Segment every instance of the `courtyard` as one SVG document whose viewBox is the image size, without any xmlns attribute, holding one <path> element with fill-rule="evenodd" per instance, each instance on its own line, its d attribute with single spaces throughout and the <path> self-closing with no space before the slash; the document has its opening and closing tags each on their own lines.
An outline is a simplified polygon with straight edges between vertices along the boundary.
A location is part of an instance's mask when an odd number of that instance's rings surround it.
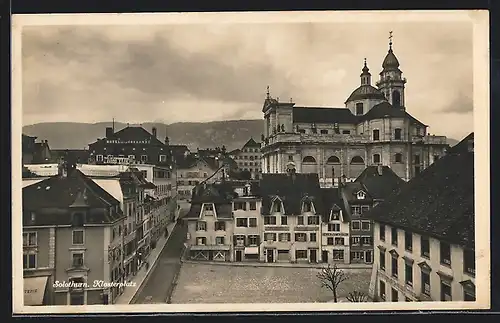
<svg viewBox="0 0 500 323">
<path fill-rule="evenodd" d="M 272 267 L 239 266 L 217 265 L 198 263 L 184 263 L 181 268 L 175 288 L 171 297 L 171 304 L 194 303 L 291 303 L 314 302 L 330 302 L 333 298 L 331 291 L 321 286 L 321 282 L 316 276 L 320 269 L 314 268 Z M 338 287 L 338 295 L 340 299 L 345 299 L 349 292 L 355 291 L 368 292 L 371 273 L 371 269 L 350 269 L 345 271 L 350 277 Z"/>
</svg>

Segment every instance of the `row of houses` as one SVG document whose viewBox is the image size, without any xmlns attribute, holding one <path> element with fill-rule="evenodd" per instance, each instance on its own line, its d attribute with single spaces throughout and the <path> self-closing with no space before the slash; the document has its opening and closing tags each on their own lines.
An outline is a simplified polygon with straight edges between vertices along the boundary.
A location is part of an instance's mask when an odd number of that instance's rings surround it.
<svg viewBox="0 0 500 323">
<path fill-rule="evenodd" d="M 169 170 L 155 166 L 140 165 L 123 169 L 77 164 L 69 160 L 58 165 L 56 174 L 48 174 L 48 168 L 25 167 L 24 175 L 31 175 L 23 179 L 23 268 L 25 305 L 66 305 L 111 304 L 122 294 L 127 285 L 147 261 L 150 251 L 156 247 L 157 242 L 166 232 L 167 224 L 174 221 L 176 202 L 171 194 Z"/>
</svg>

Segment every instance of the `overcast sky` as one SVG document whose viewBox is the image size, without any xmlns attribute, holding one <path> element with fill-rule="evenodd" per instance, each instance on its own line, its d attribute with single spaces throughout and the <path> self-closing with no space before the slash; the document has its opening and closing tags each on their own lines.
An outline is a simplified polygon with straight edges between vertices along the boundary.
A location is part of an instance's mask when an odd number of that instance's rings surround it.
<svg viewBox="0 0 500 323">
<path fill-rule="evenodd" d="M 155 121 L 169 123 L 184 121 L 201 121 L 262 118 L 261 110 L 267 84 L 271 90 L 271 94 L 283 101 L 293 100 L 299 106 L 344 107 L 344 101 L 360 83 L 359 77 L 365 56 L 372 75 L 372 83 L 378 80 L 381 64 L 387 52 L 389 31 L 393 31 L 394 51 L 400 62 L 400 67 L 407 79 L 406 100 L 407 111 L 430 127 L 430 132 L 460 139 L 473 130 L 472 115 L 472 24 L 465 22 L 409 22 L 384 24 L 343 23 L 239 24 L 223 25 L 205 24 L 130 26 L 30 26 L 23 28 L 23 124 L 62 121 L 94 122 L 115 120 L 133 123 Z"/>
</svg>

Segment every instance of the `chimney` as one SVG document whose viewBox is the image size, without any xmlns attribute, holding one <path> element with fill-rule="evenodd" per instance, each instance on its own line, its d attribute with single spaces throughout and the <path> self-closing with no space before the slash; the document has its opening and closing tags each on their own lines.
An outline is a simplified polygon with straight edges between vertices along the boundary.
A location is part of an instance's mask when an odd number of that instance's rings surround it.
<svg viewBox="0 0 500 323">
<path fill-rule="evenodd" d="M 108 139 L 112 137 L 113 133 L 114 135 L 113 128 L 111 127 L 106 127 L 106 138 L 108 138 Z"/>
<path fill-rule="evenodd" d="M 157 129 L 158 128 L 154 127 L 152 129 L 152 134 L 154 138 L 157 138 Z"/>
<path fill-rule="evenodd" d="M 332 187 L 336 186 L 335 185 L 335 169 L 332 165 Z"/>
<path fill-rule="evenodd" d="M 377 172 L 379 176 L 382 176 L 383 171 L 382 169 L 382 165 L 378 164 L 380 165 L 377 165 Z"/>
</svg>

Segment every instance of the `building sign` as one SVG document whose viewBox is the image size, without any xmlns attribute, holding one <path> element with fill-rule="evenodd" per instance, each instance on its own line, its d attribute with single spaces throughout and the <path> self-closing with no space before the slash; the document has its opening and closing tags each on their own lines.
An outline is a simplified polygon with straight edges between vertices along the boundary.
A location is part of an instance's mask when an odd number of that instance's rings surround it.
<svg viewBox="0 0 500 323">
<path fill-rule="evenodd" d="M 317 231 L 319 228 L 319 226 L 303 226 L 301 227 L 297 227 L 296 226 L 295 231 Z"/>
<path fill-rule="evenodd" d="M 289 231 L 289 227 L 275 226 L 265 226 L 265 231 Z"/>
<path fill-rule="evenodd" d="M 105 159 L 105 163 L 108 164 L 129 164 L 133 162 L 133 160 L 132 158 L 124 157 L 108 157 L 106 158 Z"/>
<path fill-rule="evenodd" d="M 321 234 L 324 236 L 346 236 L 350 235 L 348 233 L 340 232 L 328 232 Z"/>
<path fill-rule="evenodd" d="M 107 138 L 106 143 L 111 144 L 150 144 L 150 140 L 132 140 L 126 141 L 118 139 L 119 140 L 113 139 L 108 139 Z"/>
</svg>

